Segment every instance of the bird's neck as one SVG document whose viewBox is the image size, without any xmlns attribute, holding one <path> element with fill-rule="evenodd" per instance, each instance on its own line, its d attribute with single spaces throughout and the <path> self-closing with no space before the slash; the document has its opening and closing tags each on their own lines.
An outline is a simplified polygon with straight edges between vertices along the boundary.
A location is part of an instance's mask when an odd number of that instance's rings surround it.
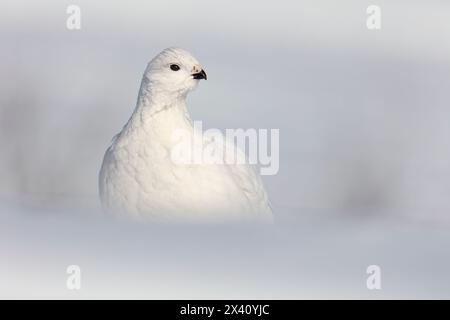
<svg viewBox="0 0 450 320">
<path fill-rule="evenodd" d="M 133 132 L 140 135 L 145 134 L 162 140 L 169 141 L 172 137 L 174 130 L 187 129 L 192 128 L 192 121 L 187 110 L 186 99 L 186 94 L 174 93 L 169 93 L 156 89 L 147 83 L 145 77 L 142 82 L 136 107 L 131 117 L 126 126 L 127 132 Z"/>
</svg>

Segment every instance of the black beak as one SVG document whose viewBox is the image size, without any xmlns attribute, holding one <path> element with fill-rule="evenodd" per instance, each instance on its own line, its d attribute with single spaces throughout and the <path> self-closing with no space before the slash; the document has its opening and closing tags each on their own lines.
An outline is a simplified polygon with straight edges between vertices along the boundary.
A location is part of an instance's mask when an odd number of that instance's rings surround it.
<svg viewBox="0 0 450 320">
<path fill-rule="evenodd" d="M 202 69 L 201 71 L 192 75 L 194 79 L 202 79 L 207 80 L 207 76 L 205 71 Z"/>
</svg>

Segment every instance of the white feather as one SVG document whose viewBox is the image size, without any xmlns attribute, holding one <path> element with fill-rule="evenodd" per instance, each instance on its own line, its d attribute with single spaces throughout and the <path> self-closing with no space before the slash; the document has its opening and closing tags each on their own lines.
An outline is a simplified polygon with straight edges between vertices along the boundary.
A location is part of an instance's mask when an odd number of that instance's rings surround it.
<svg viewBox="0 0 450 320">
<path fill-rule="evenodd" d="M 186 105 L 186 94 L 194 88 L 200 80 L 193 79 L 191 72 L 200 68 L 199 62 L 183 49 L 169 48 L 162 52 L 150 62 L 144 74 L 136 107 L 131 117 L 120 133 L 115 136 L 111 145 L 106 151 L 99 177 L 99 188 L 102 205 L 106 211 L 123 214 L 141 219 L 149 219 L 160 221 L 218 222 L 222 221 L 257 220 L 272 221 L 272 214 L 267 195 L 259 175 L 253 166 L 246 164 L 176 164 L 170 157 L 175 143 L 173 136 L 175 130 L 184 130 L 192 137 L 197 134 L 188 113 Z M 226 150 L 236 152 L 241 159 L 246 155 L 226 139 Z M 169 66 L 175 63 L 182 68 L 178 71 L 172 71 Z"/>
</svg>

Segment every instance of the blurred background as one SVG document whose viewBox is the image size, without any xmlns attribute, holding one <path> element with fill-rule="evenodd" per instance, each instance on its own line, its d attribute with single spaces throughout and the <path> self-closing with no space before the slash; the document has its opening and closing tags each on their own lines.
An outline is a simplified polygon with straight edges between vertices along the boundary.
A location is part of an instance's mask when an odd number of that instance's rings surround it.
<svg viewBox="0 0 450 320">
<path fill-rule="evenodd" d="M 167 1 L 17 1 L 2 2 L 0 6 L 0 235 L 0 297 L 119 297 L 238 298 L 362 297 L 366 298 L 450 297 L 449 255 L 450 235 L 450 3 L 441 0 L 345 1 Z M 113 136 L 122 128 L 134 108 L 143 71 L 148 61 L 163 49 L 174 45 L 192 51 L 209 75 L 189 97 L 188 103 L 193 120 L 203 120 L 203 128 L 280 128 L 280 172 L 264 178 L 278 222 L 272 229 L 245 227 L 215 230 L 184 230 L 115 224 L 98 216 L 97 178 L 103 155 Z M 99 277 L 117 261 L 123 289 L 115 291 L 101 284 L 76 294 L 65 289 L 65 266 L 78 259 Z M 365 267 L 370 264 L 380 264 L 391 282 L 381 292 L 373 293 L 365 288 Z M 381 7 L 381 30 L 366 29 L 366 8 L 373 3 Z M 73 3 L 81 8 L 81 30 L 66 29 L 66 8 Z M 132 269 L 147 280 L 152 274 L 152 281 L 125 280 Z M 206 254 L 205 238 L 223 252 Z M 168 239 L 168 234 L 183 238 L 185 251 Z M 41 269 L 22 269 L 38 262 Z M 227 285 L 230 279 L 238 279 L 239 284 Z M 96 261 L 100 251 L 108 258 Z M 207 270 L 219 270 L 217 274 L 208 274 Z"/>
</svg>

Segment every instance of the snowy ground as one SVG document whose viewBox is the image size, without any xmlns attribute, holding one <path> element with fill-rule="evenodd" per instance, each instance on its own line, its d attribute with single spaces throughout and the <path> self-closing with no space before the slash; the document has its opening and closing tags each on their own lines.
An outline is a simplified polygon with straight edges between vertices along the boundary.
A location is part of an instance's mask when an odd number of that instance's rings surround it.
<svg viewBox="0 0 450 320">
<path fill-rule="evenodd" d="M 62 298 L 66 299 L 93 298 L 207 299 L 212 298 L 234 299 L 355 298 L 371 299 L 388 298 L 450 298 L 450 258 L 448 252 L 450 237 L 447 225 L 431 223 L 406 223 L 402 221 L 374 220 L 367 219 L 339 221 L 332 219 L 299 218 L 299 214 L 291 215 L 285 208 L 274 226 L 179 226 L 139 225 L 122 221 L 113 221 L 99 215 L 86 212 L 46 212 L 38 216 L 29 212 L 30 208 L 2 207 L 0 213 L 0 298 Z M 366 267 L 373 264 L 380 265 L 382 272 L 382 290 L 369 291 L 366 287 Z M 74 264 L 80 266 L 82 271 L 82 287 L 80 291 L 71 291 L 66 288 L 66 267 Z"/>
</svg>

